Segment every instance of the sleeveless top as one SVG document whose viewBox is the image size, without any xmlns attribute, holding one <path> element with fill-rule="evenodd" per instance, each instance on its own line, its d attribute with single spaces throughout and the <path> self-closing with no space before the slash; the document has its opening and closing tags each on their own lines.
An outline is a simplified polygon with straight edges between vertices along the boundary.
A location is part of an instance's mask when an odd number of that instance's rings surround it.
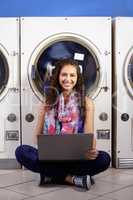
<svg viewBox="0 0 133 200">
<path fill-rule="evenodd" d="M 81 98 L 79 94 L 77 92 L 73 91 L 70 95 L 68 100 L 66 104 L 64 101 L 64 97 L 62 93 L 58 96 L 57 104 L 51 109 L 46 112 L 44 122 L 43 133 L 46 134 L 52 135 L 59 134 L 78 134 L 83 133 L 83 121 L 81 118 L 80 111 L 79 98 Z"/>
</svg>

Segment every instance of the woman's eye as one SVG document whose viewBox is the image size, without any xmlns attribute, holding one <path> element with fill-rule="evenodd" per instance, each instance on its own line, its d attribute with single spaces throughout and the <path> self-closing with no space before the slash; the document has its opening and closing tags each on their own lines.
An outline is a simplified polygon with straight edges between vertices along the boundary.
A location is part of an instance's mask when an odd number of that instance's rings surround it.
<svg viewBox="0 0 133 200">
<path fill-rule="evenodd" d="M 75 74 L 71 74 L 71 77 L 75 77 L 76 75 Z"/>
<path fill-rule="evenodd" d="M 72 74 L 62 73 L 61 76 L 64 77 L 75 77 L 76 75 L 77 74 Z"/>
<path fill-rule="evenodd" d="M 67 74 L 66 73 L 62 73 L 62 76 L 67 76 Z"/>
</svg>

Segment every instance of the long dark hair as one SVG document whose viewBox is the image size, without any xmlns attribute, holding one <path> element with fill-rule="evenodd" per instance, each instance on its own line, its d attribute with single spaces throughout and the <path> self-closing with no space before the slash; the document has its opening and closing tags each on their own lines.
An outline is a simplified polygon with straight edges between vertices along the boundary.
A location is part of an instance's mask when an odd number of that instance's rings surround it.
<svg viewBox="0 0 133 200">
<path fill-rule="evenodd" d="M 68 58 L 65 59 L 62 59 L 56 62 L 55 65 L 55 69 L 53 71 L 51 79 L 51 83 L 49 89 L 46 93 L 45 95 L 46 99 L 45 101 L 47 106 L 51 109 L 55 106 L 57 102 L 57 98 L 58 96 L 62 91 L 62 89 L 59 82 L 59 75 L 61 71 L 62 68 L 66 65 L 71 65 L 75 67 L 77 72 L 77 82 L 74 88 L 75 92 L 76 91 L 80 98 L 79 99 L 79 105 L 82 117 L 84 115 L 85 99 L 85 91 L 83 78 L 80 67 L 79 68 L 78 62 L 72 59 Z"/>
</svg>

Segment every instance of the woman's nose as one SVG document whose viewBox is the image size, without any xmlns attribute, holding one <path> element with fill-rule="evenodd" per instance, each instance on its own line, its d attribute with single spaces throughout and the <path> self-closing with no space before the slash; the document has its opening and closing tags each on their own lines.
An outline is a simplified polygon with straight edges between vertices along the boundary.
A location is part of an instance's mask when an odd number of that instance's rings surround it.
<svg viewBox="0 0 133 200">
<path fill-rule="evenodd" d="M 71 80 L 71 76 L 69 74 L 67 77 L 67 81 L 70 81 Z"/>
</svg>

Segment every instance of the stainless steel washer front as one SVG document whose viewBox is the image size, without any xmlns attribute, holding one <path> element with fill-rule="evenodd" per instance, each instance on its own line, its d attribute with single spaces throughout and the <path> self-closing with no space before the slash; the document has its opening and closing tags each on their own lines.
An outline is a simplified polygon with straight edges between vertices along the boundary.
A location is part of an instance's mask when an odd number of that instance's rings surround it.
<svg viewBox="0 0 133 200">
<path fill-rule="evenodd" d="M 44 89 L 49 83 L 49 78 L 53 68 L 54 68 L 54 62 L 59 59 L 65 57 L 70 57 L 78 61 L 85 79 L 86 91 L 94 100 L 95 106 L 95 131 L 97 142 L 97 147 L 111 153 L 111 18 L 95 17 L 47 17 L 33 18 L 28 17 L 24 18 L 21 18 L 21 81 L 22 90 L 21 88 L 22 116 L 22 140 L 23 144 L 33 144 L 33 131 L 36 124 L 38 113 L 38 107 L 45 93 Z M 28 32 L 27 29 L 33 30 Z M 30 121 L 26 120 L 30 118 Z M 103 37 L 103 32 L 105 33 Z"/>
<path fill-rule="evenodd" d="M 19 71 L 19 63 L 18 59 L 19 55 L 18 43 L 19 39 L 19 20 L 16 18 L 1 18 L 0 21 L 0 30 L 2 30 L 0 33 L 0 168 L 14 168 L 18 167 L 18 165 L 15 158 L 15 150 L 20 143 L 20 96 Z"/>
</svg>

